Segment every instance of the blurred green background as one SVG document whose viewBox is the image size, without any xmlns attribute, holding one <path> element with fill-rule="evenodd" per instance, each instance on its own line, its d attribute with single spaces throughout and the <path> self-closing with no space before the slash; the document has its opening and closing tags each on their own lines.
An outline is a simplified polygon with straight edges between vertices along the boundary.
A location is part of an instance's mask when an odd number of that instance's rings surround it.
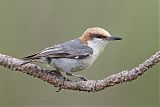
<svg viewBox="0 0 160 107">
<path fill-rule="evenodd" d="M 125 38 L 121 41 L 110 43 L 105 49 L 103 53 L 91 68 L 90 68 L 77 74 L 83 74 L 90 79 L 102 79 L 114 73 L 120 72 L 121 70 L 130 69 L 141 63 L 153 54 L 159 49 L 158 44 L 159 41 L 158 36 L 158 4 L 158 0 L 0 0 L 0 53 L 9 55 L 20 58 L 45 48 L 64 41 L 79 37 L 87 28 L 96 26 L 101 27 L 109 31 L 111 34 L 120 36 Z M 158 96 L 159 90 L 158 74 L 159 70 L 158 66 L 154 66 L 150 71 L 146 73 L 135 81 L 128 83 L 114 86 L 99 92 L 92 93 L 64 90 L 58 93 L 54 91 L 58 89 L 38 79 L 29 76 L 18 72 L 13 72 L 0 66 L 0 106 L 4 107 L 11 106 L 54 106 L 71 107 L 106 106 L 110 106 L 143 107 L 157 107 L 160 100 Z"/>
</svg>

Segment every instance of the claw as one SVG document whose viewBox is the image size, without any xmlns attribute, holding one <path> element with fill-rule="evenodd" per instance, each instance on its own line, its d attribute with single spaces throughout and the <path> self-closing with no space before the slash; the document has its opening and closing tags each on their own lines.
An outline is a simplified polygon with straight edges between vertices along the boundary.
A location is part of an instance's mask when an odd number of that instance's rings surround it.
<svg viewBox="0 0 160 107">
<path fill-rule="evenodd" d="M 66 72 L 66 75 L 73 76 L 77 77 L 84 81 L 85 81 L 89 80 L 85 77 L 81 75 L 74 74 L 70 72 Z"/>
<path fill-rule="evenodd" d="M 83 76 L 79 78 L 84 81 L 88 81 L 89 80 L 85 77 Z"/>
<path fill-rule="evenodd" d="M 63 78 L 61 79 L 66 79 L 59 71 L 55 70 L 51 70 L 50 73 L 54 73 L 56 76 L 61 77 Z"/>
<path fill-rule="evenodd" d="M 59 89 L 55 91 L 57 92 L 60 92 L 61 90 L 61 88 L 57 88 Z"/>
</svg>

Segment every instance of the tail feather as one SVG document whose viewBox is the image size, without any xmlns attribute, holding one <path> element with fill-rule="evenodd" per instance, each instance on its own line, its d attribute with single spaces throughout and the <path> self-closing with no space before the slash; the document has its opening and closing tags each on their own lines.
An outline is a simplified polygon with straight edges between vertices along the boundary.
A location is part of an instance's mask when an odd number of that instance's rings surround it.
<svg viewBox="0 0 160 107">
<path fill-rule="evenodd" d="M 30 60 L 39 59 L 40 57 L 36 55 L 38 54 L 32 54 L 34 55 L 30 55 L 22 58 L 24 60 Z"/>
<path fill-rule="evenodd" d="M 27 61 L 23 62 L 23 63 L 19 65 L 19 67 L 27 64 L 33 62 L 31 61 Z"/>
<path fill-rule="evenodd" d="M 38 53 L 31 55 L 21 58 L 21 59 L 25 61 L 21 64 L 19 65 L 22 66 L 29 63 L 36 61 L 36 59 L 40 59 L 40 57 L 36 54 Z"/>
</svg>

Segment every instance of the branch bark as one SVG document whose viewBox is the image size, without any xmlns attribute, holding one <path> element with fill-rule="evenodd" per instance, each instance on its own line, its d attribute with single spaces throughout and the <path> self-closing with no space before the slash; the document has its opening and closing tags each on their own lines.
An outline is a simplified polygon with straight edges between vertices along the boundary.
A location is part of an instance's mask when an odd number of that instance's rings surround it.
<svg viewBox="0 0 160 107">
<path fill-rule="evenodd" d="M 101 80 L 97 80 L 79 81 L 73 81 L 62 78 L 58 76 L 53 72 L 47 72 L 50 70 L 47 70 L 34 64 L 29 63 L 25 65 L 21 66 L 20 66 L 23 62 L 22 60 L 5 55 L 1 54 L 0 55 L 0 65 L 14 71 L 19 71 L 28 75 L 33 76 L 49 83 L 50 84 L 54 85 L 55 87 L 59 87 L 59 89 L 60 89 L 79 90 L 80 91 L 93 92 L 102 90 L 108 87 L 114 86 L 114 85 L 118 84 L 122 84 L 122 83 L 131 81 L 137 79 L 137 77 L 141 76 L 144 72 L 148 71 L 149 69 L 150 68 L 160 62 L 160 51 L 157 52 L 157 53 L 153 55 L 148 59 L 137 67 L 134 68 L 130 70 L 126 70 L 119 72 L 121 73 L 113 74 Z"/>
</svg>

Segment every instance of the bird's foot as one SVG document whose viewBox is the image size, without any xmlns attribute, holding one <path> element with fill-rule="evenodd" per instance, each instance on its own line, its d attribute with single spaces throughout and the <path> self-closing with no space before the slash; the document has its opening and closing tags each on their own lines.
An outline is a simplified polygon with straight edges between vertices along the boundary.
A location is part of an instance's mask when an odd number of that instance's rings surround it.
<svg viewBox="0 0 160 107">
<path fill-rule="evenodd" d="M 82 76 L 79 78 L 84 81 L 88 81 L 88 79 L 86 77 Z"/>
<path fill-rule="evenodd" d="M 84 81 L 85 81 L 89 80 L 85 77 L 81 75 L 74 74 L 70 72 L 66 72 L 66 75 L 70 76 L 74 76 L 79 78 Z"/>
<path fill-rule="evenodd" d="M 52 73 L 59 77 L 63 79 L 66 79 L 59 71 L 55 70 L 51 70 L 50 73 Z"/>
</svg>

